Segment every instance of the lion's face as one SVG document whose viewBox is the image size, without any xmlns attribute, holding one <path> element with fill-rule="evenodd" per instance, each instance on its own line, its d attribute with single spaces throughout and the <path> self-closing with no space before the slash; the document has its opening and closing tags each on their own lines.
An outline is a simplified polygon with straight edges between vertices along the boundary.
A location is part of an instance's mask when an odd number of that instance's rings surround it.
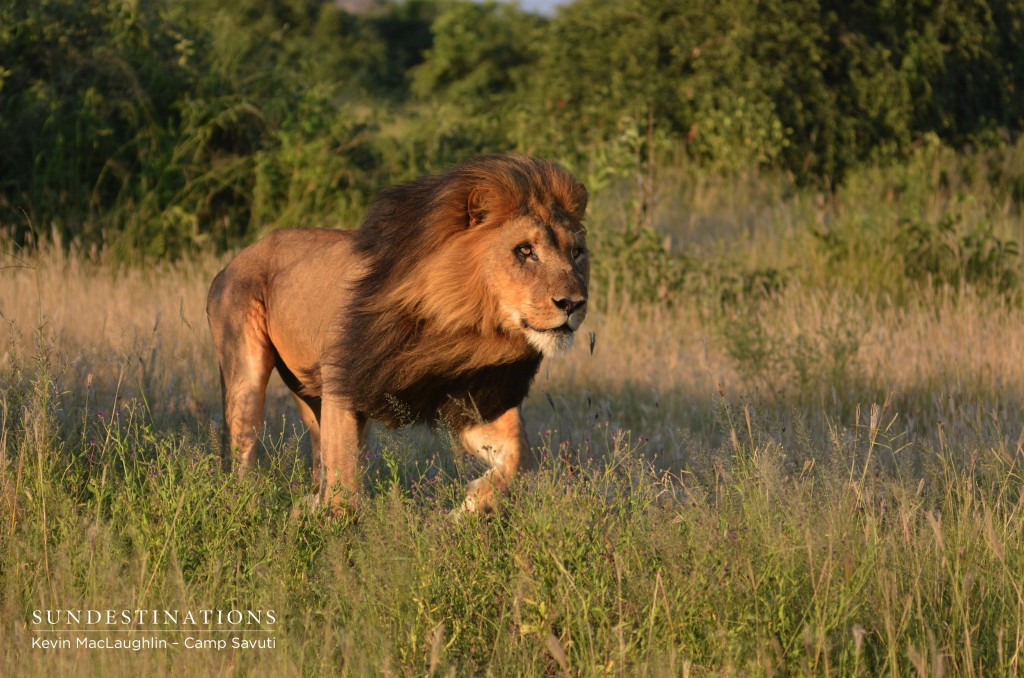
<svg viewBox="0 0 1024 678">
<path fill-rule="evenodd" d="M 486 267 L 487 286 L 500 308 L 500 320 L 504 330 L 510 333 L 521 333 L 533 347 L 543 354 L 550 356 L 566 350 L 572 345 L 575 334 L 586 316 L 589 278 L 589 260 L 582 225 L 570 217 L 553 216 L 547 219 L 534 216 L 517 216 L 496 229 L 492 235 Z"/>
</svg>

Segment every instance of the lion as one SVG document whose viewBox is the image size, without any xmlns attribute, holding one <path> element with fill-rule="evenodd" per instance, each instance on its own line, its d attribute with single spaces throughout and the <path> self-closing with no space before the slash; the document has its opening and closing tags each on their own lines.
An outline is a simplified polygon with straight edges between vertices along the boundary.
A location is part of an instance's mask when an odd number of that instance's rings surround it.
<svg viewBox="0 0 1024 678">
<path fill-rule="evenodd" d="M 490 512 L 517 473 L 535 466 L 520 409 L 543 358 L 567 351 L 588 310 L 589 259 L 583 224 L 588 191 L 570 172 L 554 162 L 521 155 L 480 157 L 442 173 L 384 190 L 369 209 L 361 226 L 356 230 L 300 229 L 276 231 L 243 250 L 212 280 L 206 310 L 219 361 L 225 419 L 223 449 L 242 475 L 253 466 L 269 377 L 275 368 L 294 395 L 313 444 L 314 503 L 341 512 L 351 509 L 361 496 L 361 452 L 371 418 L 393 428 L 420 422 L 447 426 L 468 452 L 487 463 L 489 470 L 466 486 L 465 499 L 454 513 Z"/>
</svg>

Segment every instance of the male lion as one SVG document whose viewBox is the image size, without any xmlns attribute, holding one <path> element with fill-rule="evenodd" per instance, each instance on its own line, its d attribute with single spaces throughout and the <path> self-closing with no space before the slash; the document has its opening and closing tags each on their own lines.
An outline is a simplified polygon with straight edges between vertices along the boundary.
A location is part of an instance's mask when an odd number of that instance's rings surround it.
<svg viewBox="0 0 1024 678">
<path fill-rule="evenodd" d="M 315 502 L 338 509 L 360 496 L 360 451 L 370 417 L 393 427 L 415 422 L 440 422 L 454 430 L 467 451 L 490 464 L 490 470 L 468 485 L 461 511 L 490 511 L 515 473 L 534 464 L 519 409 L 544 356 L 567 350 L 586 313 L 589 264 L 581 222 L 589 196 L 583 185 L 561 166 L 541 159 L 514 155 L 477 158 L 445 173 L 384 190 L 357 231 L 307 229 L 277 231 L 242 251 L 212 282 L 206 309 L 220 364 L 225 415 L 224 449 L 237 455 L 240 473 L 252 466 L 269 375 L 275 367 L 293 393 L 312 437 Z"/>
</svg>

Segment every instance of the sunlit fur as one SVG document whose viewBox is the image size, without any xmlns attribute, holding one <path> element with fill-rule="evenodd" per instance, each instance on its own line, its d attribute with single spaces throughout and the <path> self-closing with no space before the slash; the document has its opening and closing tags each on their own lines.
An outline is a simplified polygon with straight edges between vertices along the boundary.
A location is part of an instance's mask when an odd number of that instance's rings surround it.
<svg viewBox="0 0 1024 678">
<path fill-rule="evenodd" d="M 532 330 L 525 330 L 528 342 L 538 351 L 547 357 L 554 356 L 569 350 L 574 343 L 575 333 L 563 333 L 539 332 Z"/>
<path fill-rule="evenodd" d="M 551 290 L 536 288 L 549 284 L 541 274 L 526 288 L 516 279 L 511 248 L 503 245 L 513 231 L 551 223 L 562 229 L 582 234 L 587 191 L 570 173 L 555 163 L 522 156 L 500 156 L 477 159 L 443 174 L 385 190 L 357 233 L 356 248 L 368 271 L 355 285 L 353 305 L 339 334 L 342 345 L 329 354 L 345 357 L 337 367 L 343 376 L 337 382 L 338 394 L 369 415 L 398 424 L 402 415 L 417 420 L 472 409 L 485 419 L 518 404 L 526 393 L 542 357 L 566 350 L 572 342 L 572 333 L 535 332 L 522 326 L 522 318 L 537 298 L 550 304 Z M 585 296 L 586 269 L 578 285 Z M 406 411 L 394 412 L 396 398 Z"/>
</svg>

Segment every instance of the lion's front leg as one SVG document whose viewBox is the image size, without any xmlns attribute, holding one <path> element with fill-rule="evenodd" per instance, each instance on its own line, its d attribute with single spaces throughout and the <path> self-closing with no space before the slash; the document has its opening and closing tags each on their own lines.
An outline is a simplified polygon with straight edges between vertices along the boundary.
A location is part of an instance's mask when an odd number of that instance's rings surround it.
<svg viewBox="0 0 1024 678">
<path fill-rule="evenodd" d="M 366 417 L 352 410 L 344 401 L 324 399 L 321 405 L 320 428 L 320 461 L 319 486 L 316 500 L 319 505 L 331 506 L 338 510 L 343 510 L 357 503 L 362 493 L 361 456 L 367 429 Z"/>
<path fill-rule="evenodd" d="M 453 512 L 456 516 L 468 512 L 488 513 L 495 509 L 501 494 L 518 471 L 533 468 L 534 460 L 526 438 L 523 421 L 519 407 L 510 409 L 493 421 L 470 426 L 460 432 L 460 441 L 467 452 L 487 462 L 491 467 L 483 476 L 467 484 L 466 497 L 460 508 Z"/>
<path fill-rule="evenodd" d="M 313 483 L 314 487 L 319 487 L 320 471 L 320 442 L 319 403 L 314 401 L 315 409 L 305 400 L 297 394 L 293 394 L 297 406 L 304 424 L 306 426 L 310 436 L 312 451 L 312 465 Z"/>
</svg>

